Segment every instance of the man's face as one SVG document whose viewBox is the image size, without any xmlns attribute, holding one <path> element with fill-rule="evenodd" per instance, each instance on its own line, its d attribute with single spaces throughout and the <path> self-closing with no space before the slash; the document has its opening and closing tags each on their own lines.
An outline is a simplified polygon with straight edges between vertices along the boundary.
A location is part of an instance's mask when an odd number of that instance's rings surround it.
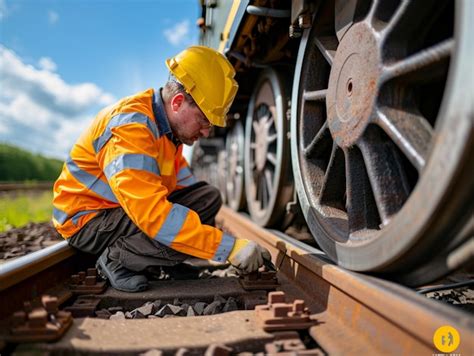
<svg viewBox="0 0 474 356">
<path fill-rule="evenodd" d="M 170 105 L 172 106 L 169 114 L 170 126 L 174 136 L 186 145 L 191 145 L 201 137 L 208 137 L 210 130 L 212 126 L 198 106 L 187 102 L 183 94 L 176 94 L 171 100 Z"/>
</svg>

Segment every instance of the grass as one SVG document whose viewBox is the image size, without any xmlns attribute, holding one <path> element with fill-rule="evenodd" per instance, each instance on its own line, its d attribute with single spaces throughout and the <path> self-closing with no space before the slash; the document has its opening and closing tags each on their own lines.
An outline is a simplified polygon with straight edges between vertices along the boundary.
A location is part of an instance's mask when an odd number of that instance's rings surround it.
<svg viewBox="0 0 474 356">
<path fill-rule="evenodd" d="M 0 232 L 5 231 L 11 228 L 23 226 L 30 222 L 46 222 L 51 219 L 53 207 L 52 203 L 53 191 L 29 192 L 23 191 L 25 192 L 17 192 L 0 195 Z"/>
</svg>

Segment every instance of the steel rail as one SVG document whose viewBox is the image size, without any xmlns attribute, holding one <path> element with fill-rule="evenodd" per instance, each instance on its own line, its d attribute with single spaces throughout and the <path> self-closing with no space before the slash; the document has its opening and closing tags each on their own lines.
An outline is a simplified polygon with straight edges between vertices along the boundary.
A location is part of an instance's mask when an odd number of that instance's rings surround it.
<svg viewBox="0 0 474 356">
<path fill-rule="evenodd" d="M 58 243 L 26 255 L 6 262 L 0 265 L 0 292 L 36 274 L 70 257 L 76 252 L 68 245 L 66 241 L 62 241 Z"/>
<path fill-rule="evenodd" d="M 222 222 L 224 228 L 239 237 L 255 239 L 270 250 L 278 272 L 281 287 L 291 299 L 304 298 L 318 324 L 308 330 L 319 346 L 329 354 L 435 354 L 439 353 L 433 344 L 433 335 L 438 328 L 445 325 L 450 325 L 456 328 L 461 337 L 460 347 L 455 352 L 459 354 L 469 354 L 474 348 L 473 338 L 474 324 L 471 316 L 449 306 L 428 299 L 405 287 L 373 277 L 347 271 L 331 263 L 322 252 L 295 240 L 282 233 L 264 229 L 255 225 L 249 218 L 235 212 L 229 208 L 223 207 L 218 216 L 218 221 Z M 0 266 L 0 291 L 27 278 L 72 256 L 74 252 L 65 241 L 4 264 Z"/>
<path fill-rule="evenodd" d="M 373 277 L 345 270 L 335 265 L 326 258 L 324 253 L 297 241 L 279 232 L 266 230 L 257 226 L 249 218 L 235 212 L 227 207 L 223 207 L 219 214 L 223 227 L 238 237 L 251 238 L 259 242 L 270 250 L 280 273 L 302 289 L 307 297 L 306 301 L 320 324 L 310 329 L 310 334 L 324 350 L 330 354 L 353 353 L 360 352 L 378 354 L 439 354 L 433 343 L 434 332 L 441 326 L 450 325 L 456 328 L 460 334 L 461 343 L 456 353 L 470 354 L 474 348 L 474 322 L 471 316 L 452 307 L 426 298 L 403 286 Z"/>
<path fill-rule="evenodd" d="M 0 192 L 8 191 L 27 190 L 45 190 L 52 189 L 53 187 L 53 183 L 55 182 L 40 182 L 28 183 L 14 182 L 8 183 L 4 182 L 0 182 Z"/>
</svg>

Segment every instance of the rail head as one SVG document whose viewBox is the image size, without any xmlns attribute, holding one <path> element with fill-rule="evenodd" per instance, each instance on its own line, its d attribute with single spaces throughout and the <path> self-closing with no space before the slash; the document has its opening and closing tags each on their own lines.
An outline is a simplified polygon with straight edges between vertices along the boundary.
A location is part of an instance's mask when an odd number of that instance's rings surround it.
<svg viewBox="0 0 474 356">
<path fill-rule="evenodd" d="M 66 241 L 61 241 L 61 242 L 10 261 L 8 261 L 0 265 L 0 291 L 4 290 L 64 260 L 75 254 L 74 249 L 69 246 Z"/>
<path fill-rule="evenodd" d="M 398 284 L 371 276 L 349 271 L 337 266 L 326 258 L 324 253 L 319 250 L 299 242 L 280 232 L 271 231 L 258 227 L 246 217 L 233 211 L 227 207 L 221 207 L 220 215 L 224 220 L 224 227 L 228 228 L 238 236 L 252 236 L 268 248 L 276 260 L 276 264 L 286 276 L 305 287 L 312 285 L 311 291 L 320 290 L 332 291 L 327 293 L 325 300 L 319 302 L 334 313 L 335 317 L 348 325 L 365 325 L 365 328 L 381 335 L 380 342 L 389 342 L 389 337 L 384 337 L 382 329 L 386 327 L 411 337 L 413 341 L 408 342 L 415 344 L 421 342 L 425 348 L 433 347 L 432 340 L 436 328 L 443 325 L 455 325 L 463 340 L 462 351 L 473 349 L 474 345 L 470 338 L 474 329 L 474 323 L 471 317 L 452 307 L 427 299 L 406 287 Z M 341 308 L 341 303 L 350 303 Z M 367 310 L 364 317 L 361 310 Z M 336 314 L 343 309 L 344 313 Z"/>
</svg>

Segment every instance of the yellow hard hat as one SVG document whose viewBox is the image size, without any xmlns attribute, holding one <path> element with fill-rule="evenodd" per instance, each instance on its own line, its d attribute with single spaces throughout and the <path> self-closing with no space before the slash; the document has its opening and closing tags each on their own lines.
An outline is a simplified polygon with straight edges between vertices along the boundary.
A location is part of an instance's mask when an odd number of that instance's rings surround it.
<svg viewBox="0 0 474 356">
<path fill-rule="evenodd" d="M 235 74 L 235 70 L 228 60 L 220 53 L 208 47 L 202 46 L 192 46 L 177 54 L 174 58 L 166 59 L 166 64 L 170 71 L 179 81 L 194 100 L 211 124 L 218 126 L 225 127 L 226 123 L 226 115 L 233 101 L 238 89 L 238 85 L 234 78 Z"/>
</svg>

